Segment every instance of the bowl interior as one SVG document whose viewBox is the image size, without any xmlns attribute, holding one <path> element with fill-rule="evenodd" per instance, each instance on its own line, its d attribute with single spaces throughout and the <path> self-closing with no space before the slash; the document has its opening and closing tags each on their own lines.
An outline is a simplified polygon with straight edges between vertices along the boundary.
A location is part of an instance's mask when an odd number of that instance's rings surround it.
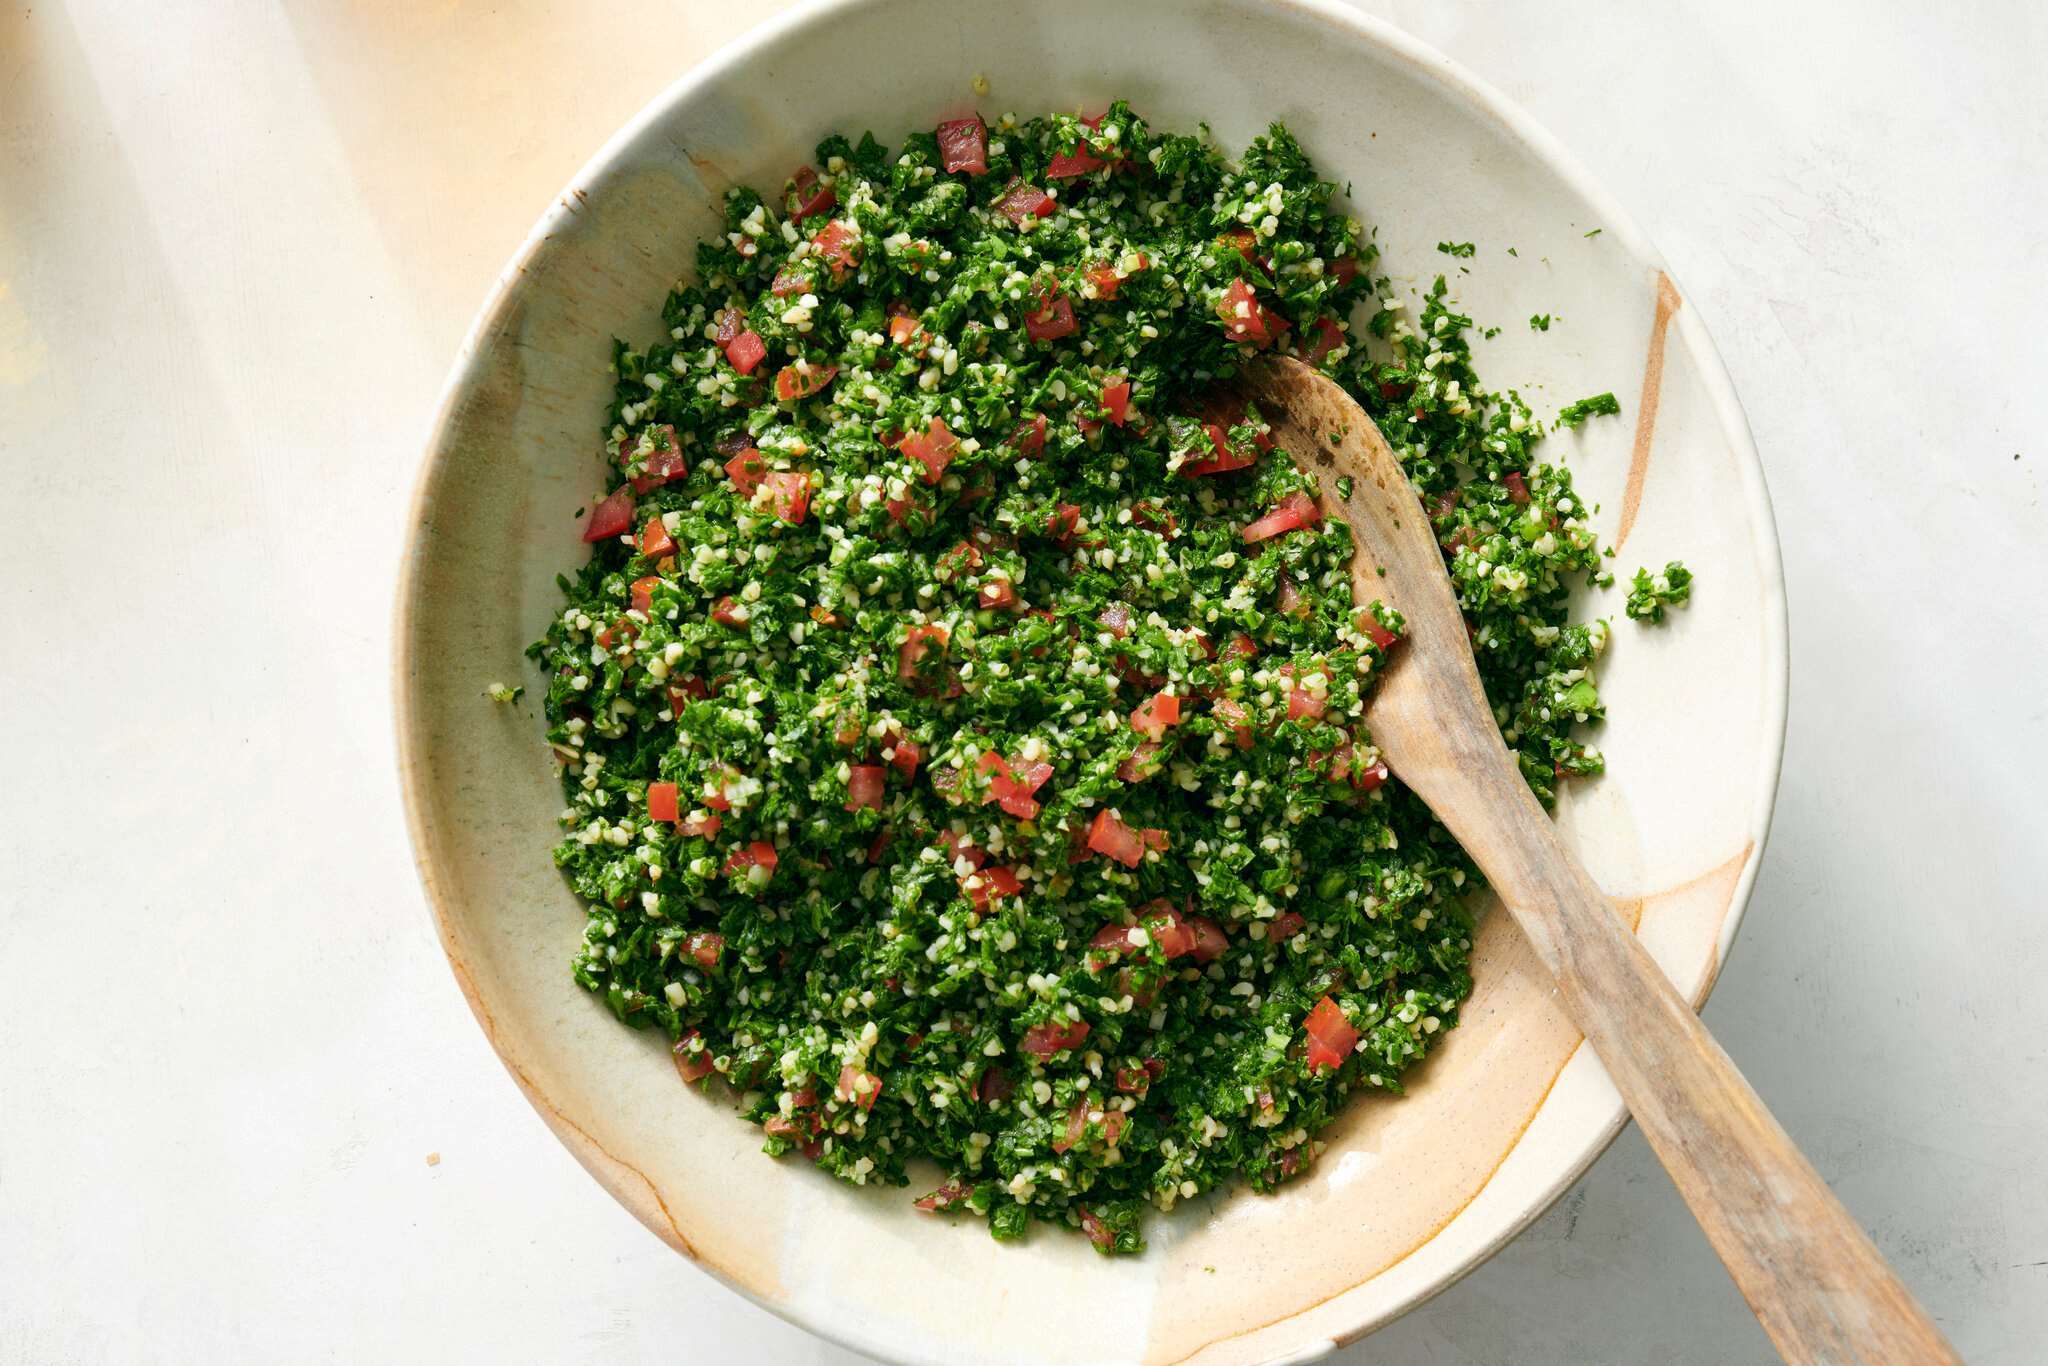
<svg viewBox="0 0 2048 1366">
<path fill-rule="evenodd" d="M 1726 948 L 1767 828 L 1782 739 L 1785 644 L 1776 542 L 1753 448 L 1711 346 L 1646 242 L 1517 115 L 1412 41 L 1333 8 L 1239 0 L 1147 0 L 1110 7 L 1070 0 L 967 11 L 939 0 L 876 0 L 804 9 L 722 54 L 658 100 L 577 178 L 509 267 L 458 360 L 428 453 L 400 598 L 398 701 L 406 786 L 420 863 L 458 979 L 505 1062 L 544 1116 L 599 1180 L 662 1236 L 768 1306 L 826 1335 L 894 1358 L 950 1362 L 1256 1360 L 1296 1357 L 1369 1329 L 1451 1281 L 1541 1211 L 1614 1135 L 1621 1107 L 1504 915 L 1486 916 L 1475 950 L 1476 989 L 1461 1025 L 1400 1100 L 1356 1103 L 1315 1171 L 1278 1195 L 1214 1197 L 1153 1221 L 1148 1256 L 1108 1262 L 1078 1239 L 1041 1235 L 1020 1249 L 914 1214 L 903 1190 L 858 1191 L 759 1155 L 759 1135 L 721 1103 L 680 1087 L 658 1041 L 621 1029 L 566 971 L 583 919 L 546 855 L 561 803 L 532 702 L 504 709 L 481 700 L 486 683 L 515 675 L 558 601 L 553 577 L 581 559 L 574 513 L 603 482 L 598 446 L 611 336 L 645 340 L 730 183 L 776 186 L 827 132 L 872 130 L 887 142 L 956 113 L 1096 108 L 1122 95 L 1161 129 L 1207 124 L 1233 154 L 1271 120 L 1284 120 L 1377 234 L 1394 290 L 1406 298 L 1447 272 L 1465 311 L 1500 334 L 1476 346 L 1481 372 L 1548 414 L 1572 399 L 1612 389 L 1624 412 L 1546 441 L 1544 456 L 1569 461 L 1608 541 L 1622 541 L 1617 573 L 1682 556 L 1698 575 L 1693 604 L 1657 631 L 1621 619 L 1621 590 L 1589 595 L 1577 613 L 1616 619 L 1604 680 L 1608 775 L 1571 793 L 1559 815 L 1571 840 L 1682 989 L 1703 998 Z M 1478 243 L 1469 262 L 1436 253 L 1444 239 Z"/>
</svg>

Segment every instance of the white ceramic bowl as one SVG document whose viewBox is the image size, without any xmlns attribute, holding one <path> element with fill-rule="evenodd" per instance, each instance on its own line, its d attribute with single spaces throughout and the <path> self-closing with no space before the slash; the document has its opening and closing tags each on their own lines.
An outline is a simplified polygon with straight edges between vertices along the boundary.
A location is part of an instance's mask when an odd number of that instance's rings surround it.
<svg viewBox="0 0 2048 1366">
<path fill-rule="evenodd" d="M 1621 620 L 1619 589 L 1579 606 L 1618 623 L 1603 677 L 1609 774 L 1572 792 L 1559 819 L 1681 990 L 1703 1000 L 1733 935 L 1767 832 L 1782 746 L 1787 660 L 1780 564 L 1763 477 L 1740 410 L 1703 328 L 1639 231 L 1527 118 L 1443 58 L 1386 26 L 1323 3 L 1193 0 L 965 5 L 959 0 L 873 0 L 808 6 L 766 26 L 682 78 L 610 142 L 553 205 L 502 275 L 457 360 L 429 443 L 399 599 L 397 700 L 406 792 L 420 865 L 457 978 L 506 1065 L 546 1120 L 603 1185 L 667 1241 L 774 1312 L 869 1353 L 930 1362 L 1299 1361 L 1374 1328 L 1456 1279 L 1525 1226 L 1604 1150 L 1625 1114 L 1505 915 L 1488 916 L 1475 944 L 1475 991 L 1459 1027 L 1400 1099 L 1355 1103 L 1314 1172 L 1276 1195 L 1213 1197 L 1151 1221 L 1149 1254 L 1105 1261 L 1080 1238 L 1041 1234 L 1019 1248 L 914 1212 L 900 1189 L 858 1191 L 759 1154 L 759 1132 L 677 1081 L 659 1040 L 623 1029 L 568 976 L 583 917 L 547 858 L 560 799 L 532 705 L 498 709 L 479 698 L 486 682 L 513 675 L 558 601 L 553 576 L 581 559 L 574 513 L 602 478 L 597 451 L 611 335 L 654 336 L 659 304 L 735 180 L 775 187 L 827 132 L 872 129 L 887 141 L 978 105 L 986 113 L 1098 108 L 1121 95 L 1162 129 L 1207 123 L 1229 149 L 1281 118 L 1378 231 L 1386 265 L 1404 291 L 1457 264 L 1433 250 L 1445 238 L 1480 244 L 1455 293 L 1499 337 L 1478 347 L 1481 372 L 1548 410 L 1611 389 L 1625 411 L 1545 444 L 1547 458 L 1567 457 L 1626 573 L 1682 556 L 1698 573 L 1693 605 L 1653 632 Z M 1545 335 L 1525 324 L 1538 311 L 1563 319 Z"/>
</svg>

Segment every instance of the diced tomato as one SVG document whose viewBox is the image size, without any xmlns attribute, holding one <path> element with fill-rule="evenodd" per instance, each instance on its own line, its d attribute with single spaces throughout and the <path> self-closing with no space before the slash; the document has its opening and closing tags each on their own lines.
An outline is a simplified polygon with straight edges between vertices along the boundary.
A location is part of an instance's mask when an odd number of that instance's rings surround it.
<svg viewBox="0 0 2048 1366">
<path fill-rule="evenodd" d="M 830 186 L 822 185 L 816 171 L 806 164 L 795 172 L 786 195 L 786 205 L 790 219 L 800 224 L 806 219 L 830 211 L 837 203 L 835 190 Z"/>
<path fill-rule="evenodd" d="M 1195 938 L 1191 952 L 1196 962 L 1206 964 L 1222 956 L 1228 950 L 1228 940 L 1223 930 L 1215 921 L 1202 917 L 1190 917 L 1186 922 Z"/>
<path fill-rule="evenodd" d="M 1064 1153 L 1077 1144 L 1085 1134 L 1089 1104 L 1086 1095 L 1076 1101 L 1070 1111 L 1064 1137 L 1053 1140 L 1050 1146 L 1055 1153 Z"/>
<path fill-rule="evenodd" d="M 1130 715 L 1130 723 L 1133 729 L 1155 741 L 1161 740 L 1167 728 L 1178 724 L 1181 718 L 1181 698 L 1171 693 L 1161 691 L 1139 705 Z"/>
<path fill-rule="evenodd" d="M 664 424 L 647 429 L 649 451 L 643 458 L 639 453 L 640 437 L 632 435 L 623 438 L 620 445 L 619 458 L 622 468 L 632 468 L 637 462 L 641 472 L 630 477 L 629 481 L 636 494 L 643 494 L 688 472 L 688 464 L 682 452 L 680 439 L 672 425 Z"/>
<path fill-rule="evenodd" d="M 714 813 L 701 816 L 693 816 L 680 822 L 678 826 L 678 833 L 685 836 L 701 836 L 708 839 L 715 838 L 723 824 L 722 818 Z"/>
<path fill-rule="evenodd" d="M 1291 577 L 1283 575 L 1278 582 L 1276 601 L 1277 610 L 1283 615 L 1294 616 L 1307 614 L 1305 599 Z"/>
<path fill-rule="evenodd" d="M 947 467 L 957 454 L 959 442 L 942 418 L 932 417 L 925 432 L 905 436 L 899 447 L 901 453 L 925 465 L 924 483 L 937 484 Z"/>
<path fill-rule="evenodd" d="M 1100 1218 L 1084 1207 L 1078 1207 L 1078 1214 L 1083 1229 L 1090 1241 L 1098 1250 L 1107 1252 L 1114 1249 L 1116 1241 L 1115 1233 Z"/>
<path fill-rule="evenodd" d="M 799 472 L 784 471 L 769 473 L 762 478 L 761 485 L 767 494 L 770 509 L 779 520 L 796 525 L 807 518 L 811 492 L 809 475 Z"/>
<path fill-rule="evenodd" d="M 1400 638 L 1380 623 L 1370 610 L 1360 611 L 1356 623 L 1360 632 L 1368 637 L 1374 645 L 1384 650 L 1396 644 Z"/>
<path fill-rule="evenodd" d="M 680 813 L 677 783 L 669 782 L 655 782 L 649 784 L 646 792 L 649 818 L 655 821 L 673 822 L 678 820 Z"/>
<path fill-rule="evenodd" d="M 673 1047 L 672 1055 L 676 1069 L 686 1083 L 694 1083 L 711 1074 L 715 1069 L 709 1051 L 702 1048 L 701 1033 L 693 1029 L 684 1034 Z"/>
<path fill-rule="evenodd" d="M 888 329 L 892 343 L 918 350 L 923 349 L 917 345 L 922 336 L 921 326 L 916 315 L 908 312 L 891 315 L 888 322 Z"/>
<path fill-rule="evenodd" d="M 965 1205 L 974 1190 L 971 1186 L 961 1183 L 947 1183 L 913 1202 L 913 1208 L 925 1212 L 947 1212 Z"/>
<path fill-rule="evenodd" d="M 1147 917 L 1143 922 L 1153 943 L 1158 947 L 1164 957 L 1170 960 L 1193 953 L 1197 942 L 1195 929 L 1167 903 L 1154 903 L 1157 913 Z"/>
<path fill-rule="evenodd" d="M 915 742 L 905 739 L 897 739 L 892 746 L 893 756 L 890 761 L 906 779 L 914 779 L 923 757 L 922 747 Z"/>
<path fill-rule="evenodd" d="M 1288 697 L 1287 720 L 1307 719 L 1312 721 L 1321 719 L 1327 711 L 1327 695 L 1313 693 L 1297 685 L 1291 685 Z"/>
<path fill-rule="evenodd" d="M 717 315 L 717 329 L 713 340 L 715 345 L 721 349 L 728 347 L 746 328 L 746 314 L 743 308 L 736 306 L 720 310 Z"/>
<path fill-rule="evenodd" d="M 1117 769 L 1117 777 L 1124 782 L 1140 782 L 1154 776 L 1162 765 L 1158 757 L 1164 747 L 1157 743 L 1148 741 L 1139 744 L 1130 757 L 1124 760 Z"/>
<path fill-rule="evenodd" d="M 1361 792 L 1369 792 L 1375 790 L 1384 784 L 1391 775 L 1389 769 L 1383 759 L 1376 759 L 1371 766 L 1354 771 L 1351 780 L 1353 786 Z"/>
<path fill-rule="evenodd" d="M 702 699 L 709 696 L 709 689 L 703 680 L 694 676 L 690 676 L 669 684 L 667 691 L 672 710 L 679 714 L 689 701 Z"/>
<path fill-rule="evenodd" d="M 1305 918 L 1296 912 L 1290 910 L 1279 912 L 1268 925 L 1266 939 L 1270 944 L 1284 944 L 1303 931 L 1306 925 Z"/>
<path fill-rule="evenodd" d="M 943 168 L 949 173 L 984 174 L 987 170 L 987 130 L 979 115 L 967 118 L 942 122 L 937 126 L 936 133 Z"/>
<path fill-rule="evenodd" d="M 1350 1024 L 1341 1007 L 1332 997 L 1324 995 L 1309 1013 L 1304 1024 L 1308 1041 L 1307 1064 L 1311 1072 L 1325 1068 L 1340 1066 L 1350 1055 L 1359 1037 L 1358 1031 Z"/>
<path fill-rule="evenodd" d="M 800 294 L 808 288 L 811 282 L 808 274 L 799 265 L 786 265 L 778 271 L 771 284 L 771 291 L 776 297 L 786 298 Z"/>
<path fill-rule="evenodd" d="M 1225 427 L 1218 423 L 1205 423 L 1202 429 L 1210 443 L 1213 454 L 1196 459 L 1186 458 L 1178 471 L 1185 477 L 1196 477 L 1229 472 L 1250 467 L 1256 463 L 1256 454 L 1239 450 L 1232 445 Z"/>
<path fill-rule="evenodd" d="M 1261 305 L 1252 286 L 1240 276 L 1232 281 L 1217 309 L 1224 322 L 1226 332 L 1232 340 L 1262 345 L 1272 341 L 1273 335 L 1268 326 L 1269 314 Z"/>
<path fill-rule="evenodd" d="M 1340 284 L 1350 284 L 1359 274 L 1359 263 L 1355 258 L 1347 255 L 1336 259 L 1330 263 L 1329 270 Z"/>
<path fill-rule="evenodd" d="M 985 912 L 994 898 L 1015 896 L 1022 891 L 1023 882 L 1006 866 L 976 870 L 961 881 L 961 886 L 978 912 Z"/>
<path fill-rule="evenodd" d="M 1042 414 L 1035 414 L 1030 418 L 1024 421 L 1012 433 L 1009 439 L 1020 455 L 1028 457 L 1038 455 L 1043 449 L 1047 433 L 1047 418 Z"/>
<path fill-rule="evenodd" d="M 1131 385 L 1127 379 L 1119 377 L 1113 382 L 1104 384 L 1101 401 L 1109 422 L 1119 426 L 1124 426 L 1131 396 Z"/>
<path fill-rule="evenodd" d="M 984 609 L 999 610 L 1013 607 L 1019 602 L 1011 580 L 1001 578 L 992 580 L 980 589 L 978 595 L 978 605 Z"/>
<path fill-rule="evenodd" d="M 1092 154 L 1085 143 L 1077 144 L 1076 151 L 1055 153 L 1046 167 L 1045 175 L 1048 180 L 1075 178 L 1100 169 L 1107 164 L 1105 160 Z"/>
<path fill-rule="evenodd" d="M 1057 505 L 1049 520 L 1048 533 L 1057 544 L 1064 546 L 1071 541 L 1078 528 L 1081 510 L 1077 505 L 1062 503 Z"/>
<path fill-rule="evenodd" d="M 634 499 L 630 489 L 621 486 L 593 507 L 582 536 L 583 542 L 592 543 L 627 532 L 632 527 Z"/>
<path fill-rule="evenodd" d="M 775 381 L 775 396 L 782 401 L 796 401 L 815 395 L 830 384 L 839 369 L 836 365 L 816 365 L 807 363 L 788 365 L 778 372 Z"/>
<path fill-rule="evenodd" d="M 1510 471 L 1505 474 L 1502 481 L 1509 495 L 1511 502 L 1518 505 L 1526 505 L 1530 500 L 1530 494 L 1523 475 L 1517 471 Z"/>
<path fill-rule="evenodd" d="M 1316 501 L 1305 493 L 1297 491 L 1287 495 L 1273 510 L 1243 528 L 1241 534 L 1245 543 L 1252 544 L 1322 521 L 1322 512 Z"/>
<path fill-rule="evenodd" d="M 630 589 L 630 599 L 632 608 L 643 613 L 651 613 L 651 593 L 662 581 L 659 575 L 648 575 L 635 580 Z"/>
<path fill-rule="evenodd" d="M 937 558 L 934 565 L 934 571 L 941 580 L 949 582 L 961 574 L 976 571 L 983 565 L 983 558 L 979 549 L 969 541 L 963 540 Z"/>
<path fill-rule="evenodd" d="M 1119 274 L 1114 267 L 1106 264 L 1096 264 L 1087 267 L 1084 273 L 1097 299 L 1106 301 L 1115 299 L 1124 277 Z"/>
<path fill-rule="evenodd" d="M 860 262 L 859 239 L 854 229 L 842 220 L 834 219 L 811 238 L 814 254 L 825 262 L 835 282 L 842 282 Z"/>
<path fill-rule="evenodd" d="M 1324 358 L 1339 347 L 1347 344 L 1348 339 L 1342 327 L 1331 318 L 1318 318 L 1311 326 L 1315 336 L 1307 352 L 1307 358 L 1310 364 L 1320 364 Z"/>
<path fill-rule="evenodd" d="M 1029 217 L 1045 217 L 1055 208 L 1055 200 L 1039 188 L 1028 184 L 1019 179 L 1013 179 L 992 206 L 1020 227 Z"/>
<path fill-rule="evenodd" d="M 935 641 L 939 652 L 943 654 L 949 638 L 949 630 L 941 624 L 913 625 L 907 628 L 906 638 L 899 650 L 899 681 L 908 683 L 918 681 L 921 675 L 920 663 L 933 648 L 926 642 Z"/>
<path fill-rule="evenodd" d="M 766 460 L 758 449 L 750 445 L 731 457 L 724 466 L 729 478 L 742 497 L 751 500 L 768 470 Z"/>
<path fill-rule="evenodd" d="M 852 765 L 849 770 L 849 797 L 845 805 L 845 810 L 879 809 L 883 802 L 885 771 L 881 765 Z"/>
<path fill-rule="evenodd" d="M 1019 1045 L 1022 1050 L 1039 1057 L 1046 1057 L 1079 1046 L 1089 1035 L 1092 1027 L 1085 1021 L 1054 1023 L 1043 1023 L 1032 1026 L 1024 1035 Z"/>
<path fill-rule="evenodd" d="M 661 516 L 651 517 L 642 530 L 639 542 L 639 551 L 643 558 L 658 558 L 675 550 L 675 542 Z"/>
<path fill-rule="evenodd" d="M 997 801 L 1007 813 L 1022 819 L 1034 819 L 1041 807 L 1033 795 L 1054 774 L 1053 766 L 1042 761 L 1019 761 L 1013 766 L 998 754 L 983 754 L 978 764 L 978 771 L 989 780 L 987 794 L 983 799 L 984 804 Z"/>
<path fill-rule="evenodd" d="M 727 873 L 739 872 L 755 867 L 759 867 L 772 874 L 780 859 L 772 844 L 765 841 L 754 841 L 742 849 L 735 851 L 729 858 L 723 870 Z"/>
<path fill-rule="evenodd" d="M 1120 1066 L 1114 1070 L 1114 1086 L 1117 1091 L 1129 1094 L 1141 1094 L 1149 1088 L 1152 1078 L 1145 1068 L 1141 1066 L 1128 1067 Z"/>
<path fill-rule="evenodd" d="M 1054 340 L 1068 335 L 1075 331 L 1077 326 L 1071 304 L 1064 293 L 1054 290 L 1040 297 L 1038 310 L 1026 316 L 1026 332 L 1034 341 Z"/>
<path fill-rule="evenodd" d="M 766 346 L 760 337 L 750 329 L 742 332 L 724 348 L 729 362 L 740 375 L 751 375 L 766 355 Z"/>
<path fill-rule="evenodd" d="M 990 1066 L 984 1070 L 976 1080 L 971 1090 L 971 1096 L 978 1104 L 988 1104 L 1007 1100 L 1015 1094 L 1015 1082 L 1001 1066 Z"/>
<path fill-rule="evenodd" d="M 743 628 L 746 624 L 746 618 L 742 615 L 737 599 L 729 595 L 719 599 L 714 605 L 711 614 L 711 619 L 721 625 L 733 628 Z"/>
<path fill-rule="evenodd" d="M 1100 625 L 1116 638 L 1121 639 L 1128 635 L 1133 618 L 1132 612 L 1129 606 L 1121 602 L 1113 602 L 1102 610 L 1097 619 Z"/>
<path fill-rule="evenodd" d="M 871 1109 L 881 1094 L 882 1084 L 878 1076 L 864 1071 L 849 1063 L 842 1066 L 835 1092 L 835 1098 L 843 1103 L 850 1103 L 865 1111 Z"/>
<path fill-rule="evenodd" d="M 724 936 L 715 932 L 696 932 L 686 937 L 685 950 L 702 968 L 709 970 L 717 966 L 725 944 Z"/>
<path fill-rule="evenodd" d="M 1097 814 L 1088 831 L 1085 847 L 1129 867 L 1136 867 L 1142 860 L 1146 846 L 1139 833 L 1131 828 L 1110 810 L 1104 809 Z"/>
<path fill-rule="evenodd" d="M 636 640 L 639 634 L 639 626 L 630 619 L 621 619 L 599 633 L 596 638 L 599 646 L 609 650 L 619 643 L 630 643 Z"/>
<path fill-rule="evenodd" d="M 1097 956 L 1112 958 L 1134 948 L 1131 936 L 1136 927 L 1117 922 L 1113 922 L 1100 928 L 1090 940 L 1088 960 L 1089 971 L 1095 971 L 1106 964 L 1096 962 Z"/>
</svg>

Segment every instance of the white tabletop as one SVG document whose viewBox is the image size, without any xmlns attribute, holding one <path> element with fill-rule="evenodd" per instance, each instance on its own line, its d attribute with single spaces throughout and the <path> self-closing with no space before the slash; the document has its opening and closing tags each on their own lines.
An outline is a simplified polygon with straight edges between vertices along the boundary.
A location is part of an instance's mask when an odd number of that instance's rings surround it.
<svg viewBox="0 0 2048 1366">
<path fill-rule="evenodd" d="M 310 0 L 141 7 L 43 0 L 0 15 L 0 688 L 16 713 L 0 826 L 0 1360 L 856 1361 L 759 1311 L 670 1253 L 599 1191 L 518 1097 L 453 988 L 416 885 L 396 796 L 386 666 L 392 587 L 419 442 L 449 358 L 495 271 L 552 194 L 617 124 L 762 5 Z M 1374 3 L 1529 106 L 1643 221 L 1718 339 L 1757 431 L 1785 539 L 1795 652 L 1789 745 L 1774 835 L 1742 937 L 1706 1017 L 1786 1124 L 1973 1361 L 2036 1361 L 2048 1326 L 2048 1066 L 2044 707 L 2048 323 L 2048 23 L 2036 5 L 1741 1 L 1668 5 Z M 1466 1282 L 1338 1359 L 1439 1363 L 1766 1360 L 1767 1345 L 1633 1130 L 1545 1219 Z"/>
</svg>

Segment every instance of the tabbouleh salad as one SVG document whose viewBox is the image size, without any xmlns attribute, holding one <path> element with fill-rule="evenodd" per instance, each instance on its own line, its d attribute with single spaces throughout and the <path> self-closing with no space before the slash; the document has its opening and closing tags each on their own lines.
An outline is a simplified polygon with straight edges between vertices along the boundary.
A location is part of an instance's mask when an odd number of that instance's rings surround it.
<svg viewBox="0 0 2048 1366">
<path fill-rule="evenodd" d="M 1385 605 L 1353 601 L 1349 541 L 1251 410 L 1219 408 L 1204 394 L 1262 350 L 1298 355 L 1337 379 L 1380 423 L 1433 519 L 1500 725 L 1538 797 L 1603 764 L 1570 730 L 1603 714 L 1592 670 L 1607 628 L 1565 620 L 1568 581 L 1611 582 L 1567 471 L 1532 458 L 1543 429 L 1518 396 L 1485 391 L 1441 277 L 1413 312 L 1375 272 L 1376 245 L 1278 124 L 1231 163 L 1204 137 L 1157 133 L 1120 101 L 1100 116 L 951 121 L 895 150 L 833 136 L 774 198 L 731 190 L 723 235 L 697 246 L 697 278 L 669 294 L 658 344 L 614 347 L 618 390 L 606 424 L 612 486 L 584 523 L 592 554 L 534 655 L 568 800 L 556 860 L 590 909 L 574 975 L 627 1023 L 666 1031 L 685 1080 L 722 1079 L 775 1156 L 797 1155 L 847 1182 L 907 1184 L 917 1157 L 944 1171 L 919 1208 L 971 1211 L 1004 1239 L 1040 1220 L 1081 1228 L 1102 1251 L 1140 1250 L 1142 1214 L 1237 1180 L 1267 1191 L 1315 1162 L 1319 1133 L 1358 1091 L 1398 1092 L 1467 998 L 1476 869 L 1419 800 L 1388 776 L 1362 721 L 1367 693 L 1403 625 Z"/>
</svg>

